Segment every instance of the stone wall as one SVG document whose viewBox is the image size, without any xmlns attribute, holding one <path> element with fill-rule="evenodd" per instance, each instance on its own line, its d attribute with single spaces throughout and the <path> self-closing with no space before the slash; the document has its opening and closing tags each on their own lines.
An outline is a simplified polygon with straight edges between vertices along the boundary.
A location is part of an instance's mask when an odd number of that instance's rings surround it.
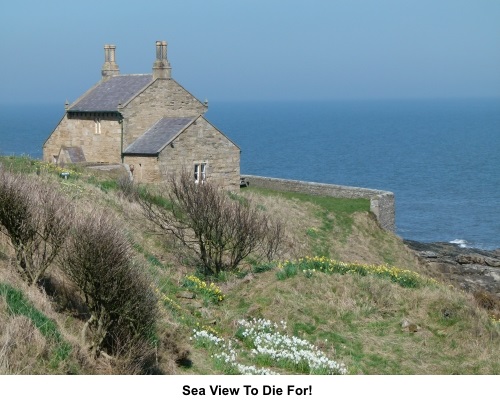
<svg viewBox="0 0 500 405">
<path fill-rule="evenodd" d="M 379 190 L 328 184 L 310 182 L 255 176 L 251 175 L 242 175 L 252 188 L 252 186 L 267 188 L 279 191 L 286 191 L 325 196 L 341 198 L 364 198 L 370 200 L 370 211 L 373 212 L 382 228 L 394 232 L 395 230 L 395 204 L 394 193 Z"/>
<path fill-rule="evenodd" d="M 135 182 L 142 183 L 159 183 L 166 180 L 162 178 L 159 166 L 159 162 L 157 157 L 133 156 L 124 156 L 124 163 L 129 165 L 129 169 L 133 168 L 133 178 Z"/>
</svg>

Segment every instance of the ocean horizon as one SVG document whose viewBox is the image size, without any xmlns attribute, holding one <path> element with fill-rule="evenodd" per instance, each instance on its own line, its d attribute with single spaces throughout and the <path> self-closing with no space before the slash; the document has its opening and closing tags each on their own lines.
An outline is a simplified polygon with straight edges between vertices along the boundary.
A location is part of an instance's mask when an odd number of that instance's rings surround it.
<svg viewBox="0 0 500 405">
<path fill-rule="evenodd" d="M 395 194 L 396 208 L 396 232 L 401 238 L 425 242 L 452 242 L 460 246 L 484 249 L 496 249 L 500 248 L 500 124 L 500 99 L 471 99 L 467 100 L 405 100 L 253 102 L 211 102 L 206 116 L 209 121 L 229 137 L 242 149 L 241 162 L 241 173 L 263 176 L 369 188 L 390 191 Z M 0 155 L 26 155 L 39 160 L 42 155 L 42 145 L 64 114 L 64 104 L 0 105 Z"/>
</svg>

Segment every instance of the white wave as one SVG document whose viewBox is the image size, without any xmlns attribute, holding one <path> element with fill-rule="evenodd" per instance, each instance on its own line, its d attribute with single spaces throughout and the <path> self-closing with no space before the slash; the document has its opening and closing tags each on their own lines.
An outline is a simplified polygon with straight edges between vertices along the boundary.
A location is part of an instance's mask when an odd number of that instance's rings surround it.
<svg viewBox="0 0 500 405">
<path fill-rule="evenodd" d="M 458 247 L 465 248 L 468 246 L 468 242 L 466 240 L 460 239 L 455 239 L 451 241 L 448 243 L 456 244 L 460 246 Z"/>
</svg>

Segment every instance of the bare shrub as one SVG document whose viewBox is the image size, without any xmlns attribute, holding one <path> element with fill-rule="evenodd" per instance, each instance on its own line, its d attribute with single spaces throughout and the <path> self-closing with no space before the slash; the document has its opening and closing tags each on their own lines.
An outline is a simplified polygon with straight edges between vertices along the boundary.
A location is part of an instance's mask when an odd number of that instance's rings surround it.
<svg viewBox="0 0 500 405">
<path fill-rule="evenodd" d="M 30 284 L 35 284 L 43 277 L 45 272 L 56 257 L 64 242 L 70 227 L 70 223 L 72 207 L 58 191 L 48 184 L 24 175 L 17 175 L 6 172 L 0 172 L 0 230 L 9 237 L 11 245 L 14 249 L 19 271 L 22 278 Z"/>
<path fill-rule="evenodd" d="M 70 314 L 74 317 L 81 320 L 86 320 L 87 312 L 88 312 L 82 295 L 78 287 L 67 276 L 59 267 L 51 268 L 50 274 L 44 277 L 39 283 L 42 291 L 47 295 L 50 300 L 51 306 L 58 312 L 65 312 L 66 314 Z"/>
<path fill-rule="evenodd" d="M 137 200 L 137 189 L 132 179 L 127 175 L 121 175 L 117 180 L 117 185 L 119 190 L 123 197 L 127 199 L 130 202 Z"/>
<path fill-rule="evenodd" d="M 283 230 L 281 225 L 273 222 L 271 218 L 251 203 L 232 197 L 212 183 L 196 184 L 187 172 L 183 171 L 178 177 L 171 177 L 167 186 L 160 190 L 159 195 L 143 194 L 140 200 L 145 216 L 163 232 L 174 236 L 195 253 L 206 275 L 218 274 L 222 271 L 234 270 L 240 262 L 253 252 L 264 251 L 268 258 L 274 254 L 282 238 Z"/>
<path fill-rule="evenodd" d="M 126 353 L 136 359 L 145 358 L 149 356 L 145 348 L 149 345 L 144 345 L 154 332 L 155 323 L 157 316 L 157 300 L 150 286 L 150 282 L 143 271 L 134 263 L 130 244 L 119 225 L 109 212 L 95 212 L 76 219 L 72 234 L 60 262 L 61 266 L 81 291 L 89 312 L 89 317 L 82 331 L 82 340 L 90 342 L 90 349 L 96 356 L 104 352 L 111 355 L 120 356 Z M 148 366 L 144 360 L 141 364 Z"/>
<path fill-rule="evenodd" d="M 276 255 L 280 247 L 283 242 L 285 233 L 283 223 L 279 221 L 272 222 L 268 222 L 267 225 L 266 235 L 265 238 L 267 243 L 264 245 L 264 249 L 265 255 L 268 261 L 272 261 Z"/>
</svg>

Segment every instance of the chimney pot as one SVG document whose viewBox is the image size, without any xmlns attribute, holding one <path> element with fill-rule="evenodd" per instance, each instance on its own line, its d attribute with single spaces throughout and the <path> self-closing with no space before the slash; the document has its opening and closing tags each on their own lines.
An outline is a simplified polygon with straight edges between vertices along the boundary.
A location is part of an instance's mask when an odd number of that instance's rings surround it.
<svg viewBox="0 0 500 405">
<path fill-rule="evenodd" d="M 171 78 L 171 68 L 167 58 L 167 41 L 156 41 L 156 59 L 153 65 L 153 79 L 167 79 Z"/>
<path fill-rule="evenodd" d="M 102 68 L 101 72 L 102 76 L 102 80 L 106 80 L 113 76 L 116 76 L 120 74 L 119 68 L 115 61 L 115 53 L 116 45 L 110 45 L 106 44 L 104 47 L 105 59 Z"/>
</svg>

